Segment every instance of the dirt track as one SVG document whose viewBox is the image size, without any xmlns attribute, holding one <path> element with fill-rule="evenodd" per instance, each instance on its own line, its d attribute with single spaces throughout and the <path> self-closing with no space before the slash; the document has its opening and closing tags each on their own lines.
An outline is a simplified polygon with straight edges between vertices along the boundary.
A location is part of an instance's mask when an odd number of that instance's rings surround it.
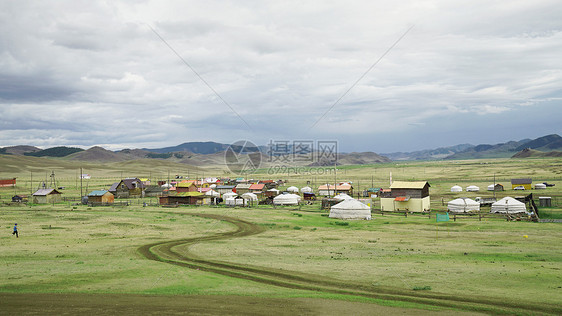
<svg viewBox="0 0 562 316">
<path fill-rule="evenodd" d="M 430 305 L 490 313 L 518 313 L 525 312 L 535 314 L 562 314 L 562 307 L 528 303 L 523 304 L 515 301 L 493 299 L 485 297 L 460 297 L 437 293 L 422 293 L 418 291 L 378 287 L 367 284 L 330 279 L 323 276 L 265 268 L 244 266 L 221 261 L 207 260 L 189 251 L 189 246 L 206 241 L 236 238 L 262 233 L 264 229 L 249 222 L 235 218 L 219 215 L 186 213 L 190 215 L 230 222 L 236 226 L 238 230 L 207 236 L 160 242 L 139 247 L 139 252 L 149 259 L 234 277 L 277 286 L 298 289 L 390 300 L 412 302 Z"/>
</svg>

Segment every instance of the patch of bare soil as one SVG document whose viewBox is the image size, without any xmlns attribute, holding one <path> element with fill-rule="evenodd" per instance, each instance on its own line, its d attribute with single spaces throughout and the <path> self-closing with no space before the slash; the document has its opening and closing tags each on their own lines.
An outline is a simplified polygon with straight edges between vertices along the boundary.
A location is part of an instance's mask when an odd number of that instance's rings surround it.
<svg viewBox="0 0 562 316">
<path fill-rule="evenodd" d="M 202 296 L 198 295 L 180 296 L 168 296 L 125 294 L 80 294 L 16 293 L 0 293 L 0 307 L 3 315 L 110 315 L 390 315 L 436 315 L 450 313 L 450 310 L 441 312 L 380 306 L 375 304 L 308 298 L 283 299 L 277 298 L 262 298 L 239 296 Z"/>
</svg>

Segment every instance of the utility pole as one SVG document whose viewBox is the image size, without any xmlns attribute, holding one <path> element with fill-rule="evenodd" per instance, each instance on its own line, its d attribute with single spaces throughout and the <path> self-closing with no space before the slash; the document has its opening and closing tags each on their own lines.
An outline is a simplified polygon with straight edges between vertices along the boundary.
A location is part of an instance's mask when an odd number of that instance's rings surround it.
<svg viewBox="0 0 562 316">
<path fill-rule="evenodd" d="M 495 187 L 496 183 L 495 172 L 494 174 L 494 178 L 493 191 L 494 199 L 496 199 L 496 192 Z"/>
<path fill-rule="evenodd" d="M 82 183 L 83 175 L 83 171 L 81 166 L 80 171 L 80 187 L 81 191 L 80 196 L 80 201 L 82 201 L 83 193 L 83 181 Z"/>
<path fill-rule="evenodd" d="M 334 163 L 334 178 L 335 182 L 334 193 L 334 197 L 337 193 L 337 160 L 335 160 Z"/>
</svg>

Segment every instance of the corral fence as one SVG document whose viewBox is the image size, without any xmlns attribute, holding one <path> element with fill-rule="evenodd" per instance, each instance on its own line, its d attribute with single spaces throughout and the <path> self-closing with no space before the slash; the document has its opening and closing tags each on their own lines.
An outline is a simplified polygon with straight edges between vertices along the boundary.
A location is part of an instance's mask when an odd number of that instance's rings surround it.
<svg viewBox="0 0 562 316">
<path fill-rule="evenodd" d="M 459 219 L 468 218 L 474 219 L 478 218 L 479 222 L 483 219 L 489 218 L 498 219 L 504 219 L 508 221 L 532 221 L 533 217 L 525 213 L 511 214 L 506 214 L 483 212 L 474 212 L 472 213 L 449 213 L 449 219 L 455 222 Z M 439 214 L 443 212 L 432 211 L 420 212 L 396 211 L 387 211 L 375 210 L 371 209 L 371 214 L 379 214 L 383 216 L 399 216 L 407 218 L 409 216 L 426 217 L 430 219 L 436 217 L 436 214 Z"/>
</svg>

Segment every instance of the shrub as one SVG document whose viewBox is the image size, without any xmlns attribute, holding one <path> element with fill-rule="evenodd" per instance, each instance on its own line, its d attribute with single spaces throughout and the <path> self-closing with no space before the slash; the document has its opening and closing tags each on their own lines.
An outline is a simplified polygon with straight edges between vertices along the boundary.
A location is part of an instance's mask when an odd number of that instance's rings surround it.
<svg viewBox="0 0 562 316">
<path fill-rule="evenodd" d="M 415 286 L 414 285 L 413 290 L 417 291 L 420 290 L 431 290 L 431 286 Z"/>
</svg>

